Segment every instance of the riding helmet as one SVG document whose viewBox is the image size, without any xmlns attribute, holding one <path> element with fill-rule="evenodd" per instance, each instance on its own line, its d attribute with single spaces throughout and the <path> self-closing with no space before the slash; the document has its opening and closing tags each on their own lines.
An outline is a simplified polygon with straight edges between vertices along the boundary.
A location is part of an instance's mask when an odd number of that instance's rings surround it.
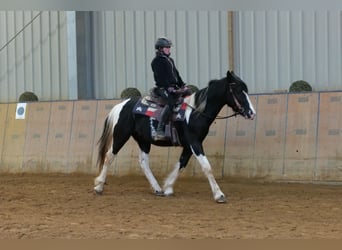
<svg viewBox="0 0 342 250">
<path fill-rule="evenodd" d="M 165 37 L 162 37 L 158 38 L 155 44 L 155 49 L 157 50 L 161 48 L 172 46 L 172 44 L 171 40 Z"/>
</svg>

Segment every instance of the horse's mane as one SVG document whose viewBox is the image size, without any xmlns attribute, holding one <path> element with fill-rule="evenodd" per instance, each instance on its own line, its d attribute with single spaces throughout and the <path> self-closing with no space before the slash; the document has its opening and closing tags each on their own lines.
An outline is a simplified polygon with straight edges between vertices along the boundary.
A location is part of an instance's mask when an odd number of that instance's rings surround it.
<svg viewBox="0 0 342 250">
<path fill-rule="evenodd" d="M 218 79 L 212 80 L 208 83 L 208 86 L 200 90 L 195 93 L 195 109 L 194 111 L 199 113 L 203 112 L 206 106 L 207 102 L 208 95 L 210 86 L 214 85 L 217 86 L 219 85 L 217 84 L 221 84 L 221 86 L 227 86 L 222 84 L 224 82 L 226 83 L 227 81 L 232 82 L 233 82 L 239 85 L 241 89 L 247 93 L 248 93 L 248 89 L 247 85 L 237 76 L 235 74 L 233 79 L 231 79 L 223 78 L 219 80 Z"/>
<path fill-rule="evenodd" d="M 199 112 L 200 113 L 204 111 L 206 104 L 207 100 L 208 88 L 207 86 L 206 88 L 202 89 L 197 92 L 196 91 L 195 98 L 195 112 Z"/>
<path fill-rule="evenodd" d="M 208 85 L 208 86 L 196 92 L 195 97 L 195 112 L 196 112 L 200 113 L 204 111 L 205 107 L 206 107 L 208 94 L 209 86 L 215 82 L 219 82 L 221 80 L 211 80 Z"/>
</svg>

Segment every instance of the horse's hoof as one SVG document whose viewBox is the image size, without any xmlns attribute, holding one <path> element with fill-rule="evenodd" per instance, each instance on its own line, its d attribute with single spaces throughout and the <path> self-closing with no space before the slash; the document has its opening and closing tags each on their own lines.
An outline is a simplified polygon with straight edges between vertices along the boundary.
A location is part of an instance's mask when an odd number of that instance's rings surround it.
<svg viewBox="0 0 342 250">
<path fill-rule="evenodd" d="M 166 194 L 162 191 L 156 191 L 153 193 L 157 196 L 164 197 L 165 195 Z"/>
<path fill-rule="evenodd" d="M 165 198 L 166 197 L 171 197 L 175 195 L 172 193 L 164 193 Z"/>
<path fill-rule="evenodd" d="M 227 201 L 226 197 L 223 195 L 220 196 L 220 197 L 216 199 L 216 202 L 219 203 L 226 203 Z"/>
<path fill-rule="evenodd" d="M 164 194 L 166 197 L 173 196 L 173 188 L 168 187 L 164 189 Z"/>
<path fill-rule="evenodd" d="M 96 189 L 95 187 L 94 189 L 94 194 L 97 195 L 102 195 L 103 194 L 103 190 L 101 190 L 101 191 Z"/>
</svg>

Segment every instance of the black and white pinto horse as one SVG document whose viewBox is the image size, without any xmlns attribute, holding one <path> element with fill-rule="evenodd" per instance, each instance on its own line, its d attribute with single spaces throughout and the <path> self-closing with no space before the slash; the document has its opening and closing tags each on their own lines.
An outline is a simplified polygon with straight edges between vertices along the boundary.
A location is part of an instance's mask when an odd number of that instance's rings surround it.
<svg viewBox="0 0 342 250">
<path fill-rule="evenodd" d="M 219 80 L 213 80 L 209 82 L 208 86 L 184 98 L 186 104 L 185 119 L 174 123 L 180 140 L 180 145 L 183 149 L 179 159 L 171 172 L 165 180 L 163 188 L 160 187 L 149 166 L 149 155 L 151 144 L 159 146 L 173 146 L 172 142 L 164 141 L 155 141 L 151 134 L 152 126 L 153 122 L 151 117 L 134 114 L 133 109 L 138 100 L 135 98 L 125 100 L 114 106 L 108 115 L 105 121 L 102 135 L 99 141 L 98 158 L 98 163 L 100 173 L 95 179 L 95 185 L 94 189 L 97 194 L 101 194 L 103 191 L 107 173 L 109 167 L 120 150 L 128 140 L 132 136 L 139 146 L 141 151 L 139 157 L 139 163 L 155 194 L 163 196 L 171 196 L 174 192 L 173 187 L 182 169 L 185 168 L 192 154 L 196 157 L 201 167 L 209 182 L 215 201 L 219 203 L 226 203 L 226 198 L 216 181 L 213 175 L 211 166 L 205 154 L 202 144 L 208 133 L 210 125 L 211 125 L 224 105 L 228 105 L 237 114 L 249 119 L 253 120 L 256 114 L 248 95 L 248 90 L 246 84 L 237 76 L 232 72 L 228 71 L 226 77 Z"/>
</svg>

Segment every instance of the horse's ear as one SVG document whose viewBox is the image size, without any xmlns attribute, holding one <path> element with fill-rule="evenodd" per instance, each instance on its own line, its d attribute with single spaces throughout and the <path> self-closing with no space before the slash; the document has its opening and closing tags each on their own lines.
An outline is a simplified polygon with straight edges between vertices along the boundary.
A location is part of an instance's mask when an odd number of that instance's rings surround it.
<svg viewBox="0 0 342 250">
<path fill-rule="evenodd" d="M 227 79 L 229 80 L 233 79 L 233 73 L 234 75 L 233 71 L 229 71 L 228 69 L 227 74 Z"/>
</svg>

